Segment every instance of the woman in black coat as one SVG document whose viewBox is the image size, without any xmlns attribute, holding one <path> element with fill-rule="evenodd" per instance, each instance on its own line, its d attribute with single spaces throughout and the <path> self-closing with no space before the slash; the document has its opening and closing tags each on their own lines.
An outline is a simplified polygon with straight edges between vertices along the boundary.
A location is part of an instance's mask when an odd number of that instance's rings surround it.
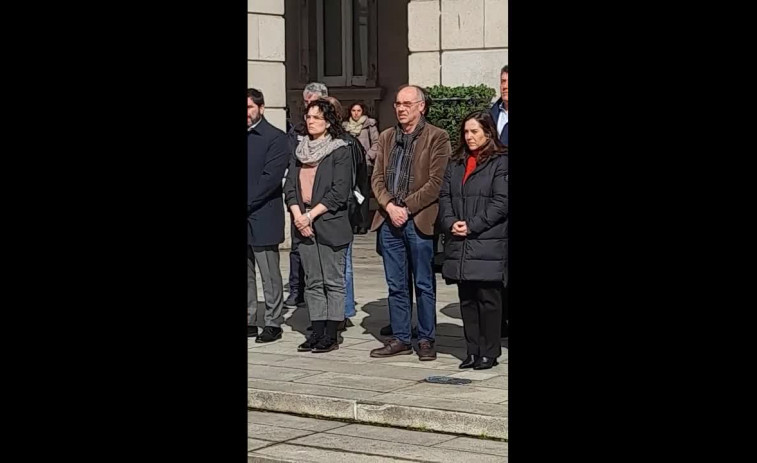
<svg viewBox="0 0 757 463">
<path fill-rule="evenodd" d="M 460 364 L 460 368 L 487 369 L 497 365 L 497 359 L 501 354 L 500 336 L 502 309 L 502 282 L 507 263 L 508 207 L 508 163 L 507 148 L 498 140 L 495 125 L 487 111 L 477 111 L 466 116 L 461 126 L 460 146 L 449 162 L 440 192 L 439 223 L 446 236 L 442 274 L 446 280 L 457 282 L 467 348 L 467 358 Z"/>
</svg>

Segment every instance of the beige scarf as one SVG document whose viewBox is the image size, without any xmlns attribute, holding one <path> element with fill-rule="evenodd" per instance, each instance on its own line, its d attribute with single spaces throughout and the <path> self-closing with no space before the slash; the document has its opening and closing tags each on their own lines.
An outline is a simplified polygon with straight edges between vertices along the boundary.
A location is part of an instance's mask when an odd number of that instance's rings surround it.
<svg viewBox="0 0 757 463">
<path fill-rule="evenodd" d="M 356 137 L 359 136 L 360 132 L 363 130 L 363 126 L 367 119 L 367 115 L 362 115 L 357 122 L 350 117 L 346 123 L 345 129 L 350 133 Z"/>
</svg>

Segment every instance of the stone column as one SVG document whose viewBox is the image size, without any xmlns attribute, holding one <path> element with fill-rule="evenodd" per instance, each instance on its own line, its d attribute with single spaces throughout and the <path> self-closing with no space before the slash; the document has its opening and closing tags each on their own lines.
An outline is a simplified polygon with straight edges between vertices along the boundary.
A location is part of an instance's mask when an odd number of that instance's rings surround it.
<svg viewBox="0 0 757 463">
<path fill-rule="evenodd" d="M 256 88 L 263 92 L 265 100 L 265 116 L 269 123 L 286 132 L 286 116 L 285 112 L 286 98 L 285 45 L 285 0 L 248 0 L 248 86 Z M 288 249 L 290 245 L 290 214 L 286 213 L 285 218 L 285 240 L 279 248 Z"/>
<path fill-rule="evenodd" d="M 282 130 L 286 130 L 285 118 L 286 94 L 285 54 L 285 33 L 284 0 L 248 0 L 248 86 L 257 88 L 263 92 L 265 100 L 265 116 L 268 121 Z"/>
</svg>

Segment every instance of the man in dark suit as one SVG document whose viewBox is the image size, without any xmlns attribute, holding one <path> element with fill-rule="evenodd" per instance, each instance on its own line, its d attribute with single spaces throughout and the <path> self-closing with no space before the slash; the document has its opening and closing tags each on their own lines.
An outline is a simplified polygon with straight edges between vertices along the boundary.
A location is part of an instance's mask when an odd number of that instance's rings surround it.
<svg viewBox="0 0 757 463">
<path fill-rule="evenodd" d="M 508 67 L 506 64 L 501 71 L 500 88 L 501 96 L 494 104 L 491 109 L 491 115 L 497 127 L 497 132 L 502 143 L 507 146 L 509 137 L 508 128 Z M 504 339 L 509 336 L 508 319 L 508 310 L 507 269 L 505 269 L 504 285 L 502 299 L 502 314 L 501 335 Z"/>
<path fill-rule="evenodd" d="M 494 104 L 491 109 L 491 114 L 494 122 L 497 127 L 497 132 L 500 140 L 504 145 L 508 146 L 508 67 L 506 64 L 501 71 L 501 77 L 500 84 L 501 96 Z"/>
<path fill-rule="evenodd" d="M 248 223 L 248 337 L 257 336 L 256 343 L 270 342 L 281 338 L 282 332 L 283 287 L 279 264 L 279 254 L 278 245 L 284 241 L 284 215 L 282 179 L 289 160 L 289 152 L 287 138 L 284 132 L 271 125 L 263 116 L 264 110 L 264 96 L 258 89 L 247 89 L 247 108 L 248 201 L 247 205 Z M 265 302 L 265 312 L 262 318 L 258 315 L 255 269 L 256 263 L 261 275 Z M 263 318 L 264 327 L 262 332 L 258 337 L 258 325 Z"/>
</svg>

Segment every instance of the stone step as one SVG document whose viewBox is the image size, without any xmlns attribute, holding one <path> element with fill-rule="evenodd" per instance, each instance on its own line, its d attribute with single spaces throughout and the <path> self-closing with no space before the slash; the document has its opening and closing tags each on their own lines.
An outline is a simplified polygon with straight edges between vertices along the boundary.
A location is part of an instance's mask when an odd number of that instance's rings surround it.
<svg viewBox="0 0 757 463">
<path fill-rule="evenodd" d="M 451 461 L 472 461 L 484 463 L 499 463 L 507 461 L 508 451 L 506 442 L 463 437 L 444 433 L 425 432 L 374 425 L 362 424 L 270 412 L 250 411 L 248 415 L 248 455 L 259 459 L 248 461 L 318 463 L 346 462 L 355 463 L 386 463 L 409 462 L 445 463 Z"/>
<path fill-rule="evenodd" d="M 263 389 L 248 388 L 248 409 L 288 413 L 308 416 L 351 420 L 358 423 L 386 425 L 397 427 L 434 431 L 481 437 L 508 439 L 507 404 L 485 404 L 469 402 L 476 405 L 475 413 L 452 409 L 461 407 L 446 406 L 443 400 L 433 407 L 413 404 L 413 396 L 407 395 L 404 400 L 392 400 L 393 394 L 385 394 L 367 399 L 332 397 Z M 449 400 L 446 404 L 466 402 Z"/>
<path fill-rule="evenodd" d="M 291 459 L 284 459 L 277 457 L 272 457 L 260 455 L 248 455 L 248 463 L 301 463 L 303 462 Z"/>
</svg>

